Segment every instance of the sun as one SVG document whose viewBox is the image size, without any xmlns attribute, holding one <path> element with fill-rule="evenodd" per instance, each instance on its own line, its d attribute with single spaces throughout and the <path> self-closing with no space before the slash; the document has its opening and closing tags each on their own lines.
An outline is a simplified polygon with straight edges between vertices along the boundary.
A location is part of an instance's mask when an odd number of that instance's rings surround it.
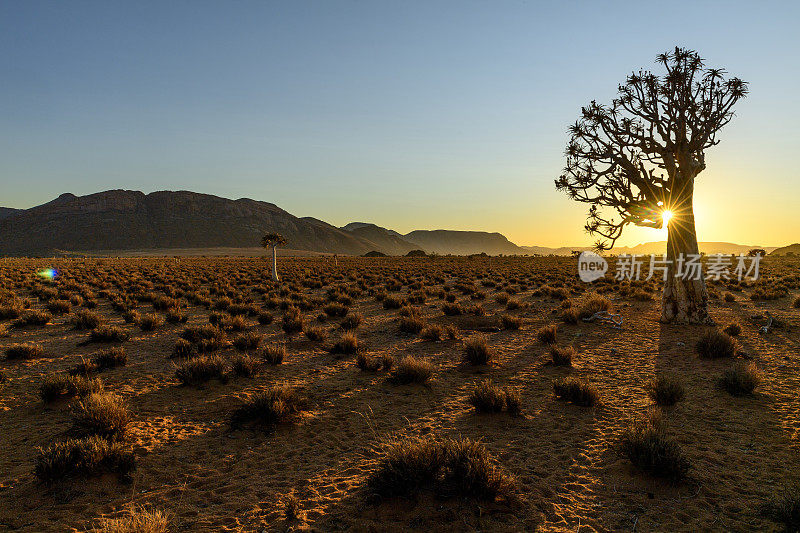
<svg viewBox="0 0 800 533">
<path fill-rule="evenodd" d="M 662 218 L 664 225 L 668 224 L 673 215 L 672 211 L 668 210 L 664 210 L 662 213 Z"/>
</svg>

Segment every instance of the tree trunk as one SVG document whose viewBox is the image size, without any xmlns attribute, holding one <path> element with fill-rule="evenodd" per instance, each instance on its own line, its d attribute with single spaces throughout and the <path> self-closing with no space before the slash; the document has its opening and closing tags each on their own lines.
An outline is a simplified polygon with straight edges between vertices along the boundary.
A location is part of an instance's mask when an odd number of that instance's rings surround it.
<svg viewBox="0 0 800 533">
<path fill-rule="evenodd" d="M 673 215 L 668 224 L 667 259 L 668 263 L 667 274 L 664 281 L 661 322 L 686 324 L 704 324 L 713 323 L 708 314 L 708 296 L 704 276 L 700 268 L 698 277 L 690 274 L 681 278 L 682 274 L 687 273 L 685 262 L 699 255 L 693 210 L 693 179 L 684 181 L 683 186 L 676 189 L 680 192 L 668 202 L 666 207 L 672 211 Z M 680 258 L 683 258 L 682 272 L 678 271 Z"/>
<path fill-rule="evenodd" d="M 280 280 L 277 270 L 277 265 L 276 246 L 272 245 L 272 280 L 276 282 Z"/>
</svg>

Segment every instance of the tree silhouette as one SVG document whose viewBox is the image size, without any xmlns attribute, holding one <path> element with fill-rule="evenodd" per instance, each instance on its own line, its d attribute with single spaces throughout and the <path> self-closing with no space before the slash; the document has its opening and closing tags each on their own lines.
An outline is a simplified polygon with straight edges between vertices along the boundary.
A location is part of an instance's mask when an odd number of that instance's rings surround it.
<svg viewBox="0 0 800 533">
<path fill-rule="evenodd" d="M 266 249 L 272 249 L 272 281 L 280 281 L 277 270 L 277 257 L 276 250 L 277 246 L 286 244 L 287 240 L 281 235 L 277 233 L 270 233 L 263 236 L 260 245 Z"/>
<path fill-rule="evenodd" d="M 569 129 L 570 138 L 566 151 L 566 166 L 563 173 L 555 182 L 557 189 L 566 191 L 571 199 L 590 204 L 585 230 L 590 234 L 600 236 L 595 246 L 599 250 L 610 250 L 628 225 L 661 228 L 666 218 L 668 227 L 667 258 L 669 267 L 664 282 L 661 319 L 665 322 L 702 323 L 710 321 L 707 311 L 708 296 L 704 280 L 676 277 L 677 258 L 698 253 L 693 206 L 694 179 L 705 169 L 705 150 L 719 143 L 717 133 L 732 119 L 734 103 L 747 95 L 747 84 L 738 78 L 726 78 L 724 70 L 705 68 L 703 61 L 695 51 L 675 47 L 674 52 L 659 55 L 656 60 L 667 72 L 659 76 L 645 70 L 631 74 L 618 89 L 618 95 L 609 107 L 593 102 L 581 109 L 581 117 Z"/>
</svg>

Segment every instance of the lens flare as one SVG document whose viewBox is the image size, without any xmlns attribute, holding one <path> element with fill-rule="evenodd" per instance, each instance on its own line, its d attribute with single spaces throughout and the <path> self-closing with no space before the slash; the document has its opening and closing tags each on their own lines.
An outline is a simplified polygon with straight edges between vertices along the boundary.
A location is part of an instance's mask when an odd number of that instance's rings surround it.
<svg viewBox="0 0 800 533">
<path fill-rule="evenodd" d="M 662 213 L 662 219 L 664 224 L 668 224 L 673 215 L 672 211 L 668 210 L 664 210 Z"/>
<path fill-rule="evenodd" d="M 37 271 L 37 275 L 41 277 L 46 279 L 51 280 L 55 279 L 58 275 L 58 271 L 56 269 L 50 268 L 49 269 L 45 269 L 38 272 Z"/>
</svg>

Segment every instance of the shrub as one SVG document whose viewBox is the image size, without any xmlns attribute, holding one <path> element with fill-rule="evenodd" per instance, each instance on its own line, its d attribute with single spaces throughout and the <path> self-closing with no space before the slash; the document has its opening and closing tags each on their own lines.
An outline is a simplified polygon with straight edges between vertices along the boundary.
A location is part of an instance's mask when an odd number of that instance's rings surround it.
<svg viewBox="0 0 800 533">
<path fill-rule="evenodd" d="M 705 333 L 698 341 L 695 347 L 697 352 L 701 358 L 710 359 L 714 359 L 726 357 L 734 357 L 736 350 L 736 341 L 728 335 L 717 330 L 712 330 Z"/>
<path fill-rule="evenodd" d="M 580 406 L 593 406 L 599 403 L 599 392 L 594 386 L 585 381 L 572 377 L 566 377 L 555 380 L 553 383 L 554 393 L 559 399 L 573 403 Z"/>
<path fill-rule="evenodd" d="M 403 333 L 409 333 L 414 334 L 418 333 L 424 329 L 426 325 L 425 321 L 417 315 L 410 316 L 401 317 L 398 324 L 399 331 Z"/>
<path fill-rule="evenodd" d="M 263 339 L 263 335 L 255 332 L 247 332 L 237 336 L 233 339 L 232 343 L 237 350 L 242 351 L 252 350 L 257 349 Z"/>
<path fill-rule="evenodd" d="M 194 349 L 198 352 L 203 353 L 216 351 L 223 347 L 227 341 L 226 332 L 213 325 L 209 324 L 200 326 L 193 326 L 185 328 L 180 335 L 181 338 L 194 344 Z"/>
<path fill-rule="evenodd" d="M 736 337 L 741 333 L 742 329 L 739 323 L 733 322 L 726 326 L 723 330 L 724 333 L 732 337 Z"/>
<path fill-rule="evenodd" d="M 646 420 L 632 424 L 623 432 L 619 445 L 619 450 L 622 456 L 626 457 L 636 467 L 653 476 L 678 481 L 685 478 L 690 468 L 690 463 L 684 455 L 680 446 L 677 442 L 667 436 L 658 411 L 653 411 Z"/>
<path fill-rule="evenodd" d="M 522 323 L 522 319 L 509 314 L 504 314 L 501 318 L 501 323 L 503 328 L 509 330 L 520 330 Z"/>
<path fill-rule="evenodd" d="M 20 344 L 15 344 L 9 347 L 5 351 L 5 355 L 8 360 L 16 360 L 37 358 L 43 356 L 44 352 L 40 344 L 33 343 L 24 343 Z"/>
<path fill-rule="evenodd" d="M 551 324 L 541 328 L 536 332 L 536 336 L 539 342 L 543 344 L 552 344 L 556 343 L 557 339 L 557 324 Z"/>
<path fill-rule="evenodd" d="M 358 340 L 356 336 L 350 333 L 345 333 L 330 349 L 330 353 L 335 354 L 341 354 L 350 355 L 355 354 L 358 350 Z"/>
<path fill-rule="evenodd" d="M 101 325 L 91 331 L 90 340 L 94 342 L 126 342 L 130 337 L 129 333 L 116 326 Z"/>
<path fill-rule="evenodd" d="M 94 356 L 92 360 L 92 364 L 96 369 L 101 371 L 106 369 L 110 369 L 127 365 L 127 355 L 122 347 L 113 347 L 108 349 L 98 351 Z"/>
<path fill-rule="evenodd" d="M 0 306 L 0 320 L 4 320 L 15 319 L 21 315 L 23 311 L 23 307 L 16 303 L 12 303 L 14 304 Z"/>
<path fill-rule="evenodd" d="M 138 324 L 139 328 L 143 331 L 151 331 L 156 329 L 164 324 L 164 319 L 159 315 L 155 313 L 150 313 L 144 315 L 139 318 Z"/>
<path fill-rule="evenodd" d="M 322 309 L 328 316 L 332 318 L 339 317 L 344 317 L 348 314 L 349 310 L 347 307 L 338 303 L 334 302 L 327 305 Z"/>
<path fill-rule="evenodd" d="M 182 323 L 186 323 L 189 317 L 182 309 L 176 308 L 174 309 L 169 309 L 165 315 L 167 322 L 173 324 Z"/>
<path fill-rule="evenodd" d="M 79 403 L 78 408 L 74 416 L 74 428 L 83 435 L 95 435 L 120 441 L 124 436 L 131 417 L 122 399 L 110 393 L 99 392 L 90 394 Z"/>
<path fill-rule="evenodd" d="M 406 305 L 406 301 L 402 298 L 397 296 L 392 295 L 388 295 L 383 298 L 382 302 L 384 309 L 400 309 L 404 305 Z"/>
<path fill-rule="evenodd" d="M 184 339 L 179 339 L 174 348 L 170 358 L 188 358 L 193 357 L 197 355 L 197 351 L 194 345 L 190 342 Z"/>
<path fill-rule="evenodd" d="M 264 361 L 271 365 L 277 365 L 283 362 L 286 355 L 286 348 L 282 345 L 271 344 L 264 347 L 261 354 Z"/>
<path fill-rule="evenodd" d="M 99 520 L 97 528 L 93 529 L 91 533 L 167 533 L 169 530 L 169 518 L 167 514 L 160 510 L 140 508 L 131 509 L 121 516 L 114 518 L 103 518 Z"/>
<path fill-rule="evenodd" d="M 48 311 L 55 315 L 62 315 L 70 313 L 71 309 L 71 303 L 67 300 L 51 300 L 47 305 Z"/>
<path fill-rule="evenodd" d="M 684 386 L 676 374 L 670 373 L 660 373 L 645 384 L 645 389 L 649 397 L 659 406 L 670 406 L 675 404 L 683 399 L 685 395 Z"/>
<path fill-rule="evenodd" d="M 232 359 L 231 363 L 234 374 L 241 377 L 254 377 L 260 370 L 260 361 L 252 356 L 246 355 L 238 355 Z"/>
<path fill-rule="evenodd" d="M 800 296 L 797 296 L 794 301 L 793 303 L 793 307 L 797 309 L 800 309 Z"/>
<path fill-rule="evenodd" d="M 506 391 L 500 387 L 492 383 L 491 380 L 484 380 L 477 384 L 470 393 L 468 399 L 468 403 L 474 407 L 478 412 L 494 413 L 503 411 L 506 407 Z"/>
<path fill-rule="evenodd" d="M 201 356 L 186 360 L 176 365 L 175 369 L 176 377 L 185 385 L 195 385 L 205 383 L 214 378 L 224 380 L 226 366 L 225 361 L 222 357 L 214 355 L 215 356 Z"/>
<path fill-rule="evenodd" d="M 357 356 L 356 361 L 356 365 L 364 372 L 376 372 L 382 369 L 386 371 L 390 370 L 393 366 L 394 360 L 391 356 L 375 357 L 362 353 Z"/>
<path fill-rule="evenodd" d="M 39 448 L 35 463 L 35 475 L 42 482 L 53 482 L 64 478 L 78 476 L 96 476 L 105 473 L 113 473 L 126 477 L 137 467 L 134 455 L 119 442 L 111 442 L 98 436 L 91 436 L 86 438 L 72 439 L 56 442 L 44 448 Z"/>
<path fill-rule="evenodd" d="M 300 312 L 300 310 L 294 307 L 290 307 L 285 312 L 282 319 L 282 328 L 286 335 L 290 336 L 296 333 L 302 332 L 304 327 L 304 319 Z"/>
<path fill-rule="evenodd" d="M 462 306 L 458 303 L 444 303 L 441 308 L 444 314 L 448 316 L 455 316 L 463 314 L 463 310 Z"/>
<path fill-rule="evenodd" d="M 80 310 L 71 318 L 71 323 L 74 329 L 79 330 L 94 329 L 100 326 L 103 322 L 103 317 L 96 313 L 86 310 Z"/>
<path fill-rule="evenodd" d="M 28 326 L 43 326 L 49 323 L 52 318 L 51 314 L 47 312 L 35 310 L 26 311 L 13 323 L 14 327 L 21 328 Z"/>
<path fill-rule="evenodd" d="M 427 361 L 411 356 L 404 356 L 396 366 L 389 377 L 389 381 L 396 384 L 409 384 L 414 383 L 423 384 L 427 382 L 433 374 L 435 368 L 433 364 Z"/>
<path fill-rule="evenodd" d="M 126 312 L 122 315 L 124 321 L 129 324 L 133 323 L 136 324 L 141 320 L 141 316 L 139 312 L 135 310 L 131 310 Z"/>
<path fill-rule="evenodd" d="M 273 426 L 279 423 L 290 421 L 295 418 L 302 412 L 308 409 L 308 400 L 287 385 L 279 385 L 262 392 L 255 393 L 233 412 L 231 418 L 231 426 L 236 429 L 247 423 L 254 422 L 268 426 Z"/>
<path fill-rule="evenodd" d="M 503 499 L 510 503 L 516 500 L 518 488 L 514 479 L 499 468 L 488 451 L 481 443 L 464 438 L 439 440 L 429 437 L 396 441 L 389 446 L 380 461 L 377 470 L 368 477 L 367 485 L 370 492 L 379 497 L 412 496 L 425 487 L 432 487 L 439 497 L 463 496 L 488 501 Z"/>
<path fill-rule="evenodd" d="M 425 340 L 430 341 L 439 341 L 446 335 L 451 339 L 455 339 L 457 335 L 456 329 L 450 325 L 443 327 L 435 324 L 425 327 L 420 333 L 420 337 Z"/>
<path fill-rule="evenodd" d="M 729 302 L 730 303 L 736 301 L 736 298 L 734 294 L 730 292 L 725 292 L 724 294 L 724 298 L 725 302 Z"/>
<path fill-rule="evenodd" d="M 763 374 L 753 362 L 739 361 L 725 371 L 720 379 L 720 384 L 726 391 L 735 396 L 750 395 L 763 379 Z"/>
<path fill-rule="evenodd" d="M 314 342 L 323 342 L 327 339 L 328 335 L 328 331 L 325 327 L 319 326 L 310 326 L 303 331 L 308 339 Z"/>
<path fill-rule="evenodd" d="M 341 321 L 340 326 L 344 329 L 350 331 L 355 330 L 361 325 L 363 318 L 361 314 L 356 313 L 354 314 L 352 313 L 347 316 Z"/>
<path fill-rule="evenodd" d="M 96 378 L 89 378 L 82 376 L 72 376 L 64 374 L 52 374 L 46 376 L 39 389 L 39 396 L 45 403 L 49 403 L 61 398 L 73 397 L 77 395 L 82 396 L 101 391 L 103 387 L 100 380 Z"/>
<path fill-rule="evenodd" d="M 464 349 L 466 361 L 467 359 L 471 365 L 485 365 L 489 363 L 493 355 L 489 347 L 486 337 L 482 336 L 475 336 L 466 340 Z"/>
<path fill-rule="evenodd" d="M 550 346 L 550 353 L 553 365 L 558 366 L 572 366 L 573 357 L 577 354 L 573 346 L 559 347 L 554 344 Z"/>
</svg>

